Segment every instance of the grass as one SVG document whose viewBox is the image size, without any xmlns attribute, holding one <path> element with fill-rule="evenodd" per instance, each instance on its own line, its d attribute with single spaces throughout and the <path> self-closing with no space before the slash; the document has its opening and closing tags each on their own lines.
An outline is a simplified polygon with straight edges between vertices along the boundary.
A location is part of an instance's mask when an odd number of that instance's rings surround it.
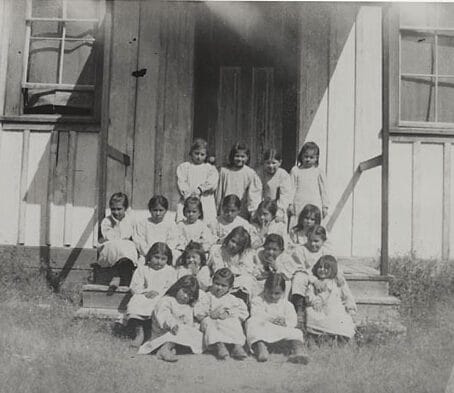
<svg viewBox="0 0 454 393">
<path fill-rule="evenodd" d="M 93 319 L 79 320 L 73 317 L 77 304 L 48 289 L 45 281 L 39 274 L 18 268 L 4 260 L 0 268 L 0 377 L 2 393 L 17 392 L 25 393 L 98 392 L 214 392 L 353 392 L 444 392 L 454 361 L 454 309 L 453 290 L 454 269 L 452 265 L 437 265 L 432 261 L 415 261 L 410 258 L 403 258 L 392 261 L 391 270 L 395 277 L 390 289 L 402 299 L 402 315 L 409 332 L 405 337 L 391 337 L 372 339 L 361 345 L 352 343 L 344 347 L 309 348 L 310 363 L 306 367 L 287 363 L 282 355 L 273 355 L 268 363 L 259 364 L 252 357 L 243 362 L 232 361 L 219 362 L 209 355 L 185 356 L 176 364 L 167 364 L 158 360 L 153 356 L 138 356 L 129 347 L 129 340 L 113 335 L 109 323 Z"/>
</svg>

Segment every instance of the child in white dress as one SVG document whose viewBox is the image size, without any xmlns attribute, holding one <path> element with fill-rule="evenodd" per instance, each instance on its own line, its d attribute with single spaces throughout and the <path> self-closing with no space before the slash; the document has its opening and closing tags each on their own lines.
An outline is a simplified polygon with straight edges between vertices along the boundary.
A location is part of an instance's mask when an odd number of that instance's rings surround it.
<svg viewBox="0 0 454 393">
<path fill-rule="evenodd" d="M 322 213 L 322 218 L 327 217 L 329 205 L 327 187 L 325 174 L 319 165 L 319 155 L 320 151 L 318 145 L 313 142 L 308 142 L 303 145 L 297 159 L 297 165 L 292 168 L 290 175 L 294 192 L 293 204 L 291 210 L 293 216 L 293 221 L 299 216 L 304 206 L 308 204 L 312 204 L 318 207 Z"/>
<path fill-rule="evenodd" d="M 192 275 L 197 278 L 201 291 L 206 291 L 211 284 L 211 275 L 210 270 L 206 264 L 206 254 L 201 244 L 194 242 L 190 242 L 182 254 L 177 261 L 177 277 L 178 279 L 186 275 Z"/>
<path fill-rule="evenodd" d="M 184 203 L 183 214 L 184 212 L 185 219 L 177 224 L 176 243 L 176 249 L 180 251 L 184 250 L 189 242 L 193 241 L 201 244 L 207 253 L 211 247 L 215 242 L 215 238 L 205 222 L 204 221 L 204 214 L 201 201 L 198 197 L 192 196 L 186 199 Z"/>
<path fill-rule="evenodd" d="M 321 213 L 320 209 L 316 206 L 311 204 L 306 204 L 299 215 L 297 224 L 289 230 L 290 239 L 294 245 L 304 245 L 307 241 L 307 234 L 310 229 L 316 225 L 321 225 Z"/>
<path fill-rule="evenodd" d="M 297 316 L 293 305 L 289 302 L 285 296 L 286 290 L 286 281 L 284 275 L 277 273 L 273 273 L 266 279 L 264 291 L 261 295 L 252 299 L 251 308 L 251 315 L 246 324 L 246 328 L 247 342 L 249 346 L 256 355 L 259 362 L 264 362 L 268 360 L 268 350 L 267 345 L 283 341 L 289 342 L 292 349 L 292 353 L 288 359 L 290 362 L 308 364 L 308 358 L 304 355 L 303 346 L 303 336 L 302 331 L 296 328 L 297 322 Z"/>
<path fill-rule="evenodd" d="M 201 321 L 201 329 L 203 333 L 204 344 L 206 348 L 215 347 L 218 359 L 223 360 L 229 356 L 229 352 L 226 345 L 230 344 L 233 346 L 230 354 L 234 358 L 240 360 L 246 359 L 247 355 L 243 347 L 245 343 L 245 336 L 243 331 L 242 322 L 246 320 L 249 315 L 246 305 L 243 301 L 229 293 L 232 288 L 234 281 L 234 275 L 227 267 L 217 270 L 213 277 L 213 283 L 209 292 L 205 298 L 196 304 L 194 312 L 197 319 Z"/>
<path fill-rule="evenodd" d="M 157 357 L 165 361 L 174 362 L 178 360 L 176 352 L 179 347 L 185 347 L 190 349 L 193 353 L 198 354 L 202 353 L 202 348 L 203 336 L 194 320 L 193 308 L 198 299 L 199 293 L 199 288 L 197 280 L 193 275 L 187 275 L 182 277 L 168 289 L 164 296 L 157 303 L 152 315 L 152 325 L 151 338 L 139 348 L 138 354 L 148 354 L 158 349 L 157 353 Z"/>
<path fill-rule="evenodd" d="M 217 240 L 217 244 L 222 244 L 226 236 L 236 227 L 241 226 L 245 228 L 249 232 L 251 232 L 251 227 L 248 221 L 239 215 L 241 208 L 241 202 L 237 195 L 231 194 L 226 196 L 225 196 L 222 202 L 221 214 L 217 217 L 216 221 L 212 226 L 212 231 Z"/>
<path fill-rule="evenodd" d="M 247 165 L 250 157 L 250 152 L 247 146 L 241 143 L 236 143 L 232 148 L 229 155 L 229 166 L 221 168 L 218 186 L 216 193 L 216 201 L 218 212 L 221 213 L 221 204 L 224 197 L 231 194 L 236 194 L 240 199 L 241 205 L 240 215 L 247 220 L 255 210 L 261 200 L 262 192 L 262 185 L 260 179 L 255 171 Z"/>
<path fill-rule="evenodd" d="M 353 337 L 355 333 L 355 327 L 352 316 L 356 311 L 356 305 L 347 283 L 346 280 L 339 280 L 338 273 L 338 268 L 336 259 L 330 255 L 326 255 L 321 257 L 313 267 L 312 272 L 316 279 L 311 281 L 308 288 L 307 296 L 306 321 L 308 333 L 319 335 L 327 334 L 334 336 L 340 336 L 349 339 Z"/>
<path fill-rule="evenodd" d="M 233 291 L 235 295 L 241 298 L 247 303 L 250 297 L 258 294 L 258 289 L 257 282 L 254 276 L 256 267 L 254 263 L 255 251 L 250 247 L 251 242 L 249 233 L 242 227 L 235 227 L 232 231 L 225 239 L 222 245 L 215 245 L 212 247 L 208 261 L 208 265 L 213 275 L 218 270 L 222 268 L 229 268 L 232 272 L 235 278 L 233 286 Z"/>
<path fill-rule="evenodd" d="M 215 166 L 206 162 L 208 155 L 208 145 L 206 141 L 200 138 L 194 140 L 189 152 L 190 160 L 181 164 L 177 168 L 177 183 L 181 198 L 177 208 L 177 222 L 183 219 L 183 206 L 186 199 L 191 196 L 196 196 L 200 198 L 202 205 L 204 214 L 204 218 L 207 223 L 215 222 L 216 216 L 216 206 L 214 196 L 215 191 L 217 187 L 219 177 L 218 172 Z"/>
<path fill-rule="evenodd" d="M 145 265 L 139 265 L 133 275 L 130 287 L 131 292 L 133 296 L 129 301 L 127 308 L 126 318 L 130 324 L 132 324 L 136 331 L 136 337 L 133 346 L 139 346 L 143 343 L 144 335 L 144 321 L 150 320 L 153 311 L 158 301 L 173 284 L 176 280 L 176 272 L 172 266 L 172 253 L 169 247 L 164 243 L 160 242 L 153 244 L 146 256 Z"/>
<path fill-rule="evenodd" d="M 112 290 L 121 285 L 128 286 L 131 280 L 134 268 L 137 264 L 138 258 L 137 250 L 132 240 L 134 229 L 134 221 L 128 211 L 129 203 L 127 195 L 119 192 L 112 195 L 109 201 L 109 205 L 111 214 L 103 219 L 101 223 L 101 229 L 102 239 L 100 239 L 100 243 L 98 263 L 99 267 L 111 267 L 112 273 L 112 279 L 109 285 Z"/>
<path fill-rule="evenodd" d="M 276 200 L 278 209 L 277 208 L 276 219 L 279 223 L 279 221 L 287 222 L 287 214 L 293 199 L 293 192 L 291 180 L 289 174 L 285 170 L 280 167 L 282 163 L 282 155 L 275 149 L 269 149 L 264 153 L 263 160 L 263 165 L 256 171 L 262 182 L 262 199 L 268 198 L 274 200 Z"/>
</svg>

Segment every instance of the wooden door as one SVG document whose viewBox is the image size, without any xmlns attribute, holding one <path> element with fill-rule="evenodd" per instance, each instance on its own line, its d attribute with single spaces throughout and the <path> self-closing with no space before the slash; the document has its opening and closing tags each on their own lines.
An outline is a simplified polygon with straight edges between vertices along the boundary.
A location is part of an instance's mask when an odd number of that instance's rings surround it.
<svg viewBox="0 0 454 393">
<path fill-rule="evenodd" d="M 196 27 L 194 135 L 206 138 L 215 155 L 219 166 L 226 164 L 231 146 L 237 141 L 242 141 L 250 147 L 251 153 L 250 166 L 257 167 L 265 150 L 274 146 L 284 154 L 284 167 L 290 168 L 294 162 L 296 141 L 297 39 L 297 29 L 291 11 L 278 5 L 249 5 L 246 7 L 256 13 L 256 23 L 243 29 L 228 18 L 233 15 L 225 15 L 213 6 L 200 10 Z"/>
</svg>

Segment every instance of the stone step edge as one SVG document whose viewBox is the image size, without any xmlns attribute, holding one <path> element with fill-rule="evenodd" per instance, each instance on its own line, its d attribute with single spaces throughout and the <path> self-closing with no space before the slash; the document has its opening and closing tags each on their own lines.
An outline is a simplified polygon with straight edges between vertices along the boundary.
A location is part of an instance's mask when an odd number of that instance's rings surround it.
<svg viewBox="0 0 454 393">
<path fill-rule="evenodd" d="M 371 296 L 359 297 L 355 298 L 355 302 L 358 304 L 385 305 L 389 305 L 396 306 L 400 305 L 401 301 L 396 297 L 390 295 L 388 296 Z"/>
</svg>

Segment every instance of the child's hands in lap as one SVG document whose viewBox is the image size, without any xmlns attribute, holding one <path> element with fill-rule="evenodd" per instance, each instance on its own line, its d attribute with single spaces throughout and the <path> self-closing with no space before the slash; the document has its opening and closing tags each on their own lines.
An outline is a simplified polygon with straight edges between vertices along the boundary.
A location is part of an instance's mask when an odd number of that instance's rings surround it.
<svg viewBox="0 0 454 393">
<path fill-rule="evenodd" d="M 176 335 L 178 333 L 179 329 L 179 325 L 176 325 L 172 327 L 171 330 L 170 330 L 173 335 Z"/>
<path fill-rule="evenodd" d="M 151 299 L 159 295 L 159 293 L 155 291 L 152 290 L 150 291 L 146 293 L 145 292 L 145 297 L 149 299 Z"/>
<path fill-rule="evenodd" d="M 223 320 L 227 318 L 229 315 L 228 309 L 226 308 L 218 308 L 216 309 L 211 311 L 210 316 L 213 319 L 219 319 Z"/>
<path fill-rule="evenodd" d="M 272 323 L 279 326 L 286 326 L 286 322 L 284 318 L 280 317 L 276 317 L 278 318 L 274 318 L 271 320 L 271 324 Z"/>
</svg>

